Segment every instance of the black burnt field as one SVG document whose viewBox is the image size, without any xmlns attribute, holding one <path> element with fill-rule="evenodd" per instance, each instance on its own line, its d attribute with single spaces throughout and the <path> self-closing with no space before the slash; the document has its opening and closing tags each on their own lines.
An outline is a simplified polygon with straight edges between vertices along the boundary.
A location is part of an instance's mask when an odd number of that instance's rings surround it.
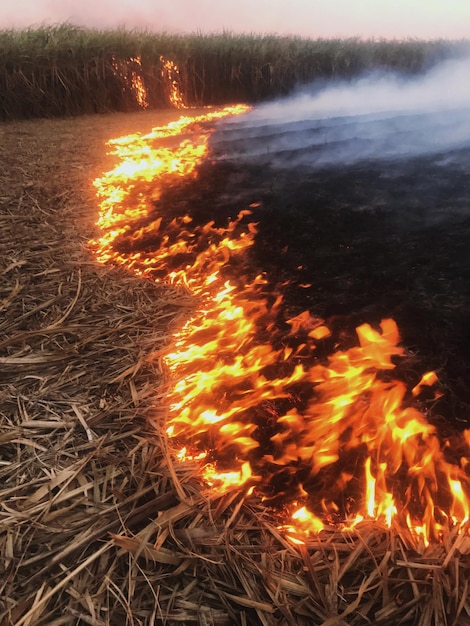
<svg viewBox="0 0 470 626">
<path fill-rule="evenodd" d="M 439 408 L 455 421 L 470 419 L 470 387 L 468 383 L 470 360 L 470 180 L 468 176 L 470 150 L 461 150 L 445 157 L 445 165 L 441 155 L 396 161 L 366 162 L 344 166 L 326 167 L 314 172 L 301 168 L 285 171 L 263 167 L 214 167 L 212 175 L 220 180 L 225 178 L 224 204 L 232 195 L 235 212 L 240 206 L 236 199 L 242 187 L 244 199 L 262 203 L 252 211 L 259 230 L 250 256 L 252 265 L 265 272 L 273 288 L 282 292 L 288 317 L 307 309 L 314 315 L 323 318 L 344 347 L 348 347 L 354 328 L 365 321 L 374 325 L 384 318 L 391 317 L 398 323 L 403 341 L 417 369 L 435 369 L 449 393 Z"/>
<path fill-rule="evenodd" d="M 295 353 L 306 340 L 306 332 L 294 331 L 288 321 L 305 311 L 318 320 L 324 320 L 333 335 L 319 342 L 312 354 L 299 353 L 303 366 L 325 359 L 333 352 L 357 345 L 356 326 L 367 323 L 378 329 L 381 321 L 391 317 L 398 325 L 407 358 L 397 360 L 395 374 L 411 390 L 426 371 L 435 370 L 440 380 L 437 397 L 433 390 L 414 401 L 445 438 L 470 425 L 470 95 L 467 58 L 441 64 L 415 79 L 386 74 L 366 76 L 349 83 L 332 83 L 257 107 L 246 114 L 219 121 L 210 131 L 209 154 L 198 168 L 196 177 L 172 179 L 161 188 L 161 194 L 144 227 L 161 216 L 158 234 L 147 228 L 144 239 L 128 233 L 117 246 L 121 253 L 158 250 L 166 236 L 172 243 L 183 237 L 194 255 L 218 240 L 215 231 L 203 229 L 208 222 L 224 228 L 243 211 L 251 211 L 236 228 L 246 228 L 247 221 L 257 224 L 254 244 L 241 255 L 232 255 L 221 271 L 241 288 L 261 273 L 267 283 L 252 295 L 275 306 L 259 320 L 258 342 L 271 344 L 276 349 L 288 346 Z M 166 272 L 193 264 L 188 252 L 167 257 L 156 276 L 164 281 Z M 281 362 L 279 372 L 261 372 L 269 378 L 286 376 Z M 290 407 L 271 407 L 274 417 Z M 266 440 L 273 434 L 268 428 Z"/>
<path fill-rule="evenodd" d="M 468 127 L 470 106 L 428 111 L 390 110 L 331 115 L 304 114 L 295 108 L 281 111 L 258 110 L 217 123 L 210 131 L 209 154 L 197 168 L 196 176 L 166 178 L 153 212 L 117 242 L 116 250 L 121 253 L 144 252 L 146 257 L 164 259 L 152 270 L 156 278 L 165 280 L 169 272 L 189 267 L 205 269 L 197 255 L 211 249 L 209 257 L 219 256 L 221 274 L 237 287 L 244 312 L 256 321 L 256 333 L 238 342 L 242 356 L 250 345 L 271 345 L 278 355 L 275 361 L 260 365 L 259 378 L 272 381 L 290 377 L 298 364 L 305 372 L 315 365 L 327 365 L 332 354 L 358 345 L 357 327 L 366 323 L 379 331 L 382 321 L 391 317 L 398 325 L 406 357 L 392 357 L 396 369 L 376 373 L 381 381 L 401 380 L 408 390 L 402 402 L 418 409 L 437 430 L 447 461 L 455 464 L 468 453 L 459 432 L 470 426 L 470 292 L 470 133 Z M 311 464 L 299 459 L 281 463 L 277 442 L 286 433 L 281 418 L 291 411 L 308 414 L 315 401 L 322 402 L 322 389 L 304 379 L 284 385 L 284 394 L 264 398 L 236 414 L 239 422 L 254 428 L 250 435 L 256 446 L 246 454 L 255 474 L 263 477 L 262 496 L 273 505 L 301 496 L 299 484 L 308 492 L 308 508 L 321 516 L 321 499 L 327 492 L 344 519 L 361 500 L 365 446 L 341 447 L 338 460 L 313 475 Z M 204 388 L 209 404 L 222 411 L 253 389 L 253 379 L 227 380 Z M 218 433 L 208 428 L 194 437 L 193 445 L 210 452 L 220 468 L 231 468 L 239 453 L 236 445 L 218 443 Z M 256 224 L 253 244 L 240 253 L 226 254 L 227 245 L 218 246 L 230 222 L 236 222 L 233 238 Z M 411 392 L 426 371 L 435 370 L 440 382 L 415 398 Z M 389 486 L 397 501 L 403 502 L 404 464 Z M 331 337 L 309 340 L 308 332 L 323 320 L 331 331 Z M 215 325 L 192 339 L 198 344 L 213 341 L 219 329 Z M 341 470 L 355 476 L 345 491 L 335 492 Z M 232 364 L 235 353 L 221 349 L 214 357 L 216 363 Z M 303 439 L 294 430 L 289 435 L 298 447 Z M 341 441 L 348 441 L 350 430 L 348 426 L 339 435 Z M 310 314 L 306 325 L 299 321 L 304 311 Z M 446 501 L 439 499 L 439 506 L 446 510 Z M 261 274 L 264 284 L 252 281 Z"/>
<path fill-rule="evenodd" d="M 214 134 L 212 157 L 200 166 L 196 180 L 185 181 L 165 189 L 159 203 L 159 212 L 164 211 L 167 219 L 187 213 L 193 218 L 191 228 L 215 220 L 216 225 L 223 225 L 251 206 L 250 220 L 257 224 L 255 243 L 242 260 L 234 259 L 225 271 L 232 277 L 242 280 L 263 272 L 268 282 L 264 292 L 273 297 L 282 293 L 283 307 L 278 325 L 307 309 L 313 316 L 324 319 L 334 334 L 323 350 L 347 349 L 356 342 L 354 328 L 365 321 L 376 327 L 382 319 L 390 317 L 397 322 L 408 357 L 398 364 L 397 374 L 411 387 L 416 384 L 424 371 L 432 369 L 437 371 L 444 393 L 440 399 L 428 401 L 429 418 L 444 430 L 470 426 L 470 178 L 470 148 L 463 147 L 410 157 L 363 159 L 347 163 L 316 165 L 305 158 L 309 150 L 291 151 L 251 159 L 234 149 L 233 134 L 222 129 Z M 248 154 L 253 143 L 262 150 L 263 136 L 243 141 Z"/>
</svg>

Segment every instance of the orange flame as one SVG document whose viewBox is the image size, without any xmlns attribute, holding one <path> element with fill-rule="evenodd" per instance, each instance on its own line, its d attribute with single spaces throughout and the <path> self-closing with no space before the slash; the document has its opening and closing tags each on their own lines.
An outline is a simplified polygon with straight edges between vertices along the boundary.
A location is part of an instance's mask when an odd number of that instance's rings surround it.
<svg viewBox="0 0 470 626">
<path fill-rule="evenodd" d="M 162 77 L 168 92 L 168 98 L 170 105 L 177 109 L 186 109 L 187 107 L 180 88 L 180 71 L 177 65 L 173 61 L 166 59 L 162 56 L 160 56 L 160 61 L 162 65 Z"/>
<path fill-rule="evenodd" d="M 127 60 L 118 60 L 117 57 L 113 56 L 112 61 L 112 65 L 115 72 L 133 92 L 136 101 L 139 106 L 144 109 L 149 106 L 147 91 L 142 74 L 142 65 L 140 56 L 132 57 Z"/>
<path fill-rule="evenodd" d="M 330 336 L 329 328 L 306 312 L 287 321 L 293 334 L 304 338 L 300 347 L 276 349 L 259 338 L 272 330 L 283 300 L 279 298 L 271 305 L 262 293 L 266 282 L 262 274 L 244 282 L 229 279 L 224 271 L 230 261 L 253 244 L 256 228 L 247 209 L 225 226 L 194 225 L 188 214 L 170 219 L 156 213 L 166 184 L 176 179 L 197 177 L 197 165 L 208 156 L 209 127 L 204 125 L 221 117 L 242 113 L 248 107 L 240 106 L 181 119 L 144 135 L 130 135 L 109 142 L 121 162 L 95 182 L 100 203 L 100 238 L 90 243 L 99 261 L 121 263 L 140 275 L 187 285 L 199 298 L 202 305 L 178 335 L 166 359 L 176 381 L 169 395 L 168 436 L 185 445 L 178 459 L 199 459 L 206 482 L 221 492 L 246 485 L 249 493 L 255 487 L 269 503 L 279 497 L 292 508 L 291 520 L 283 529 L 295 541 L 330 524 L 351 528 L 366 518 L 390 527 L 395 523 L 408 528 L 418 544 L 438 539 L 446 528 L 466 529 L 470 513 L 468 476 L 470 433 L 466 430 L 460 443 L 465 455 L 448 461 L 449 448 L 423 414 L 410 405 L 408 389 L 391 376 L 397 359 L 404 355 L 395 321 L 386 319 L 375 329 L 365 323 L 357 328 L 358 346 L 333 353 L 325 364 L 315 359 L 316 346 Z M 438 379 L 433 372 L 426 374 L 410 394 L 417 397 L 424 386 L 433 386 Z M 159 242 L 147 253 L 133 245 L 152 237 Z M 305 396 L 296 402 L 296 393 Z"/>
</svg>

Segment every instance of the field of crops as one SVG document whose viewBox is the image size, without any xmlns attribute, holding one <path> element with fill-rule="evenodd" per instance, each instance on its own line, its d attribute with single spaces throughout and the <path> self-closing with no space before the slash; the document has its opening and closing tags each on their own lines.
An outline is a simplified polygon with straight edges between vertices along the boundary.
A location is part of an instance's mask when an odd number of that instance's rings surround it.
<svg viewBox="0 0 470 626">
<path fill-rule="evenodd" d="M 0 30 L 0 120 L 75 115 L 79 114 L 137 110 L 143 104 L 152 108 L 165 108 L 170 105 L 172 84 L 176 81 L 187 105 L 217 105 L 237 101 L 254 102 L 286 93 L 299 84 L 332 77 L 349 77 L 370 69 L 390 68 L 408 72 L 420 71 L 440 59 L 461 54 L 468 42 L 404 40 L 398 41 L 348 39 L 344 40 L 308 39 L 267 35 L 233 35 L 229 33 L 210 35 L 177 35 L 166 33 L 86 30 L 66 24 L 22 30 Z M 146 89 L 145 104 L 136 95 L 136 81 Z M 167 61 L 176 64 L 177 68 L 164 68 Z"/>
<path fill-rule="evenodd" d="M 11 626 L 180 626 L 311 626 L 470 626 L 470 358 L 468 285 L 470 278 L 470 96 L 465 100 L 470 42 L 325 40 L 232 34 L 183 36 L 142 32 L 85 30 L 65 25 L 0 33 L 0 624 Z M 380 73 L 380 98 L 374 103 L 375 84 L 355 96 L 372 110 L 355 109 L 351 88 L 360 72 L 387 69 L 418 75 L 405 106 L 393 98 L 405 90 L 390 79 L 386 93 Z M 327 116 L 303 108 L 302 95 L 260 104 L 310 82 L 329 93 Z M 385 475 L 387 446 L 374 434 L 387 432 L 385 416 L 400 424 L 392 451 L 411 441 L 396 472 Z M 182 432 L 189 443 L 208 449 L 223 480 L 235 474 L 235 485 L 225 491 L 203 471 L 212 466 L 178 448 Z M 223 118 L 217 103 L 261 103 L 243 115 Z M 401 506 L 390 524 L 379 505 L 384 492 Z M 300 515 L 304 503 L 321 517 L 322 531 L 312 529 Z M 430 98 L 436 81 L 438 95 L 456 92 L 443 109 Z M 394 332 L 394 319 L 401 334 L 385 354 L 378 349 Z M 204 380 L 199 397 L 179 383 Z M 339 92 L 351 110 L 332 113 Z M 364 353 L 355 328 L 362 329 L 363 344 L 378 347 Z M 453 61 L 436 74 L 436 62 L 455 57 Z M 368 469 L 374 489 L 364 490 Z M 238 466 L 255 471 L 249 479 Z M 424 427 L 413 435 L 409 423 Z"/>
</svg>

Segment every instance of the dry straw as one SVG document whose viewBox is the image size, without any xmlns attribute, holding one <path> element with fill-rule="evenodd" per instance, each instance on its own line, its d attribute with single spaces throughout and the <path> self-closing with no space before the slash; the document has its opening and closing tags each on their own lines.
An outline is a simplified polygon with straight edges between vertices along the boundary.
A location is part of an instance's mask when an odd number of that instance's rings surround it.
<svg viewBox="0 0 470 626">
<path fill-rule="evenodd" d="M 0 623 L 10 626 L 127 625 L 180 624 L 221 625 L 379 625 L 470 625 L 468 537 L 449 535 L 443 544 L 419 549 L 405 532 L 391 531 L 366 523 L 355 533 L 326 532 L 298 547 L 279 531 L 279 514 L 267 509 L 255 497 L 236 492 L 221 496 L 204 488 L 196 465 L 175 463 L 161 429 L 167 381 L 161 356 L 171 340 L 171 328 L 190 313 L 191 297 L 186 293 L 140 280 L 121 269 L 97 265 L 86 247 L 97 211 L 90 180 L 110 165 L 104 154 L 104 139 L 166 122 L 172 114 L 144 113 L 52 121 L 24 122 L 0 126 L 0 279 Z"/>
</svg>

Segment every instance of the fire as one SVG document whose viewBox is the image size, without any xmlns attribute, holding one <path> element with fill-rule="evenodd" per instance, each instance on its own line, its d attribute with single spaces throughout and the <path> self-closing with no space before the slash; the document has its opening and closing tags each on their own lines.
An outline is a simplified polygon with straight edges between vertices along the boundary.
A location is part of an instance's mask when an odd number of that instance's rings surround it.
<svg viewBox="0 0 470 626">
<path fill-rule="evenodd" d="M 132 57 L 127 60 L 120 60 L 113 55 L 112 64 L 115 73 L 119 76 L 126 86 L 133 94 L 139 107 L 146 109 L 149 105 L 147 92 L 142 74 L 142 64 L 140 56 Z"/>
<path fill-rule="evenodd" d="M 230 272 L 231 261 L 242 256 L 255 240 L 256 227 L 249 207 L 224 225 L 194 223 L 190 215 L 167 215 L 162 203 L 167 185 L 197 178 L 197 166 L 207 158 L 210 124 L 221 117 L 243 113 L 248 107 L 236 106 L 198 116 L 185 116 L 165 127 L 154 128 L 149 134 L 125 136 L 108 142 L 120 162 L 95 182 L 100 205 L 100 238 L 90 243 L 99 261 L 121 263 L 143 277 L 186 285 L 197 297 L 201 305 L 177 336 L 166 358 L 175 382 L 168 398 L 167 436 L 173 441 L 178 462 L 200 462 L 202 476 L 210 487 L 220 492 L 236 488 L 258 493 L 268 506 L 280 503 L 289 508 L 290 518 L 283 530 L 296 541 L 328 527 L 349 529 L 364 521 L 406 528 L 417 544 L 438 540 L 448 528 L 466 532 L 470 514 L 468 470 L 470 434 L 467 430 L 459 442 L 460 458 L 455 458 L 450 441 L 443 440 L 424 414 L 413 406 L 413 398 L 438 382 L 434 372 L 426 373 L 412 391 L 392 376 L 398 359 L 405 357 L 395 321 L 388 319 L 375 328 L 365 323 L 357 328 L 358 345 L 346 351 L 336 351 L 324 362 L 317 357 L 317 348 L 332 335 L 323 322 L 306 312 L 284 322 L 289 329 L 276 350 L 266 338 L 280 332 L 277 321 L 282 315 L 282 297 L 267 298 L 264 275 L 242 276 Z"/>
<path fill-rule="evenodd" d="M 114 55 L 111 60 L 112 67 L 116 76 L 118 76 L 122 82 L 124 90 L 131 92 L 136 102 L 140 108 L 144 109 L 149 107 L 149 103 L 148 94 L 143 75 L 142 66 L 142 60 L 141 56 L 137 56 L 126 59 L 120 59 Z M 162 84 L 165 96 L 169 105 L 177 109 L 186 109 L 187 107 L 180 86 L 180 70 L 176 63 L 170 60 L 160 56 Z"/>
<path fill-rule="evenodd" d="M 167 95 L 170 105 L 177 109 L 185 109 L 187 107 L 180 88 L 180 71 L 177 65 L 173 61 L 166 59 L 162 56 L 160 56 L 160 61 L 162 65 L 162 76 L 167 93 Z"/>
</svg>

